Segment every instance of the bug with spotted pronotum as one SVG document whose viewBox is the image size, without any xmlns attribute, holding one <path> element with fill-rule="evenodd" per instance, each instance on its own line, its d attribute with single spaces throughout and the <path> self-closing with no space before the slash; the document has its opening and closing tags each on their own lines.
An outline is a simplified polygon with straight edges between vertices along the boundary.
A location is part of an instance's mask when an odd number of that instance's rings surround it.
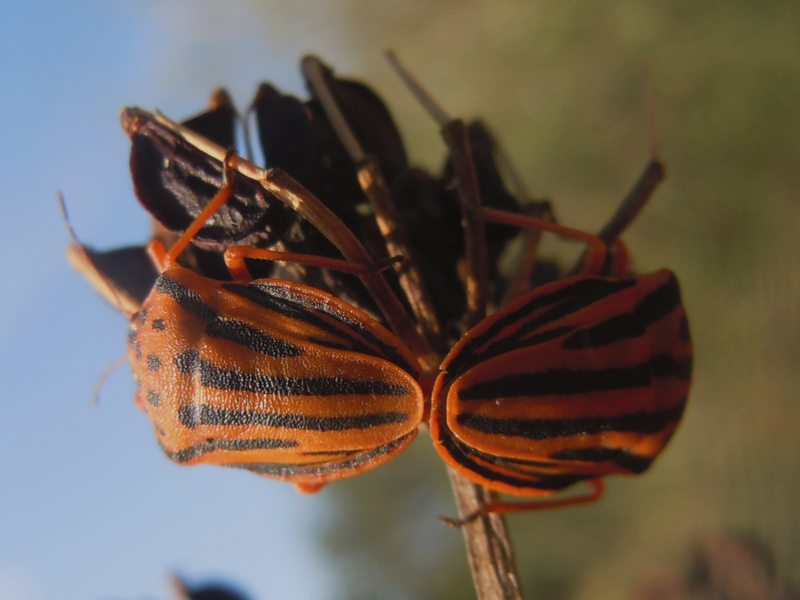
<svg viewBox="0 0 800 600">
<path fill-rule="evenodd" d="M 234 158 L 226 160 L 226 184 L 169 251 L 155 241 L 149 248 L 160 275 L 138 311 L 130 315 L 128 346 L 133 373 L 139 387 L 135 402 L 151 419 L 159 444 L 170 459 L 182 464 L 206 463 L 243 468 L 262 475 L 290 481 L 303 491 L 315 491 L 327 482 L 369 470 L 389 460 L 412 441 L 423 416 L 423 396 L 417 381 L 419 368 L 415 355 L 398 339 L 370 316 L 325 292 L 299 283 L 270 279 L 250 280 L 244 258 L 274 258 L 276 253 L 247 247 L 232 247 L 224 254 L 234 281 L 211 280 L 177 264 L 177 258 L 203 224 L 231 196 Z M 315 263 L 350 272 L 369 271 L 373 267 L 316 257 Z M 278 253 L 279 258 L 300 260 L 304 257 Z"/>
</svg>

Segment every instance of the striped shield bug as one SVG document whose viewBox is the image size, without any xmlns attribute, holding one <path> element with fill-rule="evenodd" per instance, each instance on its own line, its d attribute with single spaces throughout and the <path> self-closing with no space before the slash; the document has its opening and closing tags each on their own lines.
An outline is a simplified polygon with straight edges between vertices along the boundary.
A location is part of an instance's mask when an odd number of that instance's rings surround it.
<svg viewBox="0 0 800 600">
<path fill-rule="evenodd" d="M 317 491 L 324 483 L 373 469 L 392 458 L 412 441 L 423 418 L 424 398 L 418 382 L 419 368 L 416 356 L 405 344 L 369 315 L 323 291 L 303 284 L 277 279 L 250 279 L 244 259 L 307 259 L 322 266 L 359 274 L 376 269 L 341 260 L 290 254 L 248 247 L 230 247 L 224 255 L 233 277 L 230 281 L 211 279 L 178 264 L 178 257 L 200 228 L 232 196 L 235 157 L 225 159 L 225 185 L 167 252 L 158 240 L 148 246 L 159 274 L 151 291 L 130 319 L 128 342 L 131 365 L 138 387 L 135 404 L 149 415 L 160 447 L 170 459 L 181 464 L 212 464 L 242 468 L 262 475 L 292 482 L 302 491 Z"/>
<path fill-rule="evenodd" d="M 507 512 L 576 504 L 595 501 L 603 492 L 602 477 L 613 474 L 638 474 L 646 470 L 671 437 L 681 420 L 690 386 L 693 353 L 687 320 L 676 277 L 668 269 L 640 276 L 626 275 L 627 255 L 617 237 L 639 211 L 663 176 L 661 162 L 653 158 L 630 194 L 598 236 L 544 220 L 481 207 L 480 188 L 464 123 L 450 118 L 391 51 L 386 56 L 413 93 L 438 123 L 451 153 L 461 199 L 467 250 L 467 331 L 442 361 L 431 396 L 430 428 L 436 450 L 451 467 L 469 479 L 499 493 L 538 498 L 550 496 L 578 482 L 587 480 L 592 490 L 585 495 L 515 503 L 493 501 L 459 521 L 444 519 L 451 524 L 462 524 L 488 512 Z M 487 300 L 485 222 L 551 232 L 586 243 L 589 248 L 577 274 L 536 287 L 485 318 Z M 607 247 L 613 245 L 616 251 L 608 261 Z"/>
</svg>

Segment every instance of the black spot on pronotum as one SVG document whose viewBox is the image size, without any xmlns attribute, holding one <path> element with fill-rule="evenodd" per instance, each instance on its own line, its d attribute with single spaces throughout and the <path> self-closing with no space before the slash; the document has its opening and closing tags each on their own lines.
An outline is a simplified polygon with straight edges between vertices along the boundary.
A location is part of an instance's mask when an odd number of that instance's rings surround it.
<svg viewBox="0 0 800 600">
<path fill-rule="evenodd" d="M 160 396 L 157 392 L 153 390 L 149 390 L 147 393 L 147 397 L 148 401 L 151 405 L 155 407 L 159 406 L 161 400 Z"/>
<path fill-rule="evenodd" d="M 159 371 L 162 365 L 161 360 L 154 354 L 148 354 L 146 359 L 147 363 L 147 369 L 152 372 L 156 372 Z"/>
<path fill-rule="evenodd" d="M 164 319 L 154 319 L 151 323 L 151 327 L 155 330 L 160 331 L 164 330 L 166 327 L 166 323 Z"/>
<path fill-rule="evenodd" d="M 135 359 L 140 360 L 142 357 L 142 353 L 141 346 L 138 340 L 137 331 L 135 327 L 132 322 L 129 326 L 127 338 L 129 346 L 134 350 Z"/>
</svg>

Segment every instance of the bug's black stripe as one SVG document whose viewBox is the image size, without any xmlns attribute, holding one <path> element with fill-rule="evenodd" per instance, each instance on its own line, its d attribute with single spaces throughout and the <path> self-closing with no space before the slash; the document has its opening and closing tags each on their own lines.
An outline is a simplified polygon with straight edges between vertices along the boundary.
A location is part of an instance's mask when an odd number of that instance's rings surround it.
<svg viewBox="0 0 800 600">
<path fill-rule="evenodd" d="M 335 348 L 342 348 L 374 356 L 374 350 L 365 345 L 360 339 L 351 335 L 349 331 L 343 331 L 338 328 L 331 331 L 331 324 L 312 312 L 301 306 L 296 302 L 291 302 L 274 295 L 275 287 L 262 284 L 239 284 L 232 283 L 223 285 L 224 289 L 248 299 L 263 307 L 282 315 L 308 323 L 324 331 L 330 332 L 346 340 L 345 344 L 334 344 Z M 321 340 L 313 340 L 322 345 L 328 345 L 328 343 Z"/>
<path fill-rule="evenodd" d="M 650 412 L 641 412 L 614 416 L 567 419 L 523 419 L 490 417 L 469 413 L 462 413 L 457 416 L 458 423 L 464 427 L 487 434 L 513 436 L 534 440 L 581 435 L 590 435 L 607 432 L 638 432 L 644 434 L 656 433 L 680 419 L 684 409 L 684 401 L 666 410 Z"/>
<path fill-rule="evenodd" d="M 317 338 L 313 336 L 309 336 L 305 338 L 309 342 L 332 349 L 336 349 L 340 350 L 351 351 L 353 350 L 352 344 L 338 343 L 332 342 L 328 340 L 324 340 Z"/>
<path fill-rule="evenodd" d="M 631 389 L 645 387 L 652 383 L 653 378 L 676 377 L 685 380 L 690 379 L 691 367 L 691 359 L 677 359 L 665 354 L 660 354 L 643 363 L 629 367 L 599 369 L 595 370 L 567 369 L 553 369 L 537 372 L 506 375 L 501 378 L 476 383 L 459 391 L 459 400 L 487 400 L 503 397 L 533 397 L 549 395 L 574 395 L 621 389 Z"/>
<path fill-rule="evenodd" d="M 180 372 L 187 374 L 191 374 L 198 368 L 200 360 L 199 357 L 199 351 L 196 349 L 189 349 L 177 355 L 173 360 L 174 363 Z"/>
<path fill-rule="evenodd" d="M 638 320 L 634 314 L 626 313 L 616 315 L 590 327 L 579 330 L 568 337 L 564 342 L 563 347 L 567 349 L 596 348 L 608 345 L 623 340 L 639 337 L 647 333 L 644 325 Z"/>
<path fill-rule="evenodd" d="M 562 336 L 572 331 L 575 328 L 568 326 L 558 327 L 537 333 L 518 340 L 516 348 L 527 347 L 547 342 Z"/>
<path fill-rule="evenodd" d="M 311 431 L 330 431 L 361 430 L 390 424 L 403 423 L 408 420 L 408 414 L 396 412 L 386 412 L 367 414 L 326 417 L 309 416 L 289 413 L 275 413 L 217 408 L 202 404 L 198 412 L 194 406 L 187 404 L 179 407 L 179 419 L 186 427 L 193 428 L 201 425 L 224 426 L 235 426 L 256 425 L 270 427 Z"/>
<path fill-rule="evenodd" d="M 262 475 L 284 478 L 288 478 L 300 476 L 322 476 L 340 471 L 354 469 L 379 457 L 390 453 L 410 438 L 414 436 L 416 432 L 412 432 L 383 446 L 370 450 L 361 452 L 351 458 L 343 460 L 327 461 L 300 464 L 286 463 L 244 463 L 228 464 L 227 466 L 243 468 Z"/>
<path fill-rule="evenodd" d="M 520 339 L 532 333 L 535 329 L 578 309 L 603 299 L 636 284 L 636 279 L 611 280 L 599 278 L 580 279 L 571 284 L 548 294 L 536 296 L 522 306 L 498 319 L 480 335 L 476 335 L 462 347 L 458 355 L 449 365 L 448 372 L 459 373 L 470 365 L 514 348 Z M 554 309 L 527 323 L 512 335 L 497 341 L 480 352 L 479 349 L 490 342 L 505 328 L 526 320 L 529 314 L 551 305 L 556 305 Z"/>
<path fill-rule="evenodd" d="M 676 278 L 672 275 L 667 282 L 640 300 L 630 313 L 625 313 L 613 316 L 591 327 L 579 330 L 565 340 L 564 349 L 594 348 L 604 346 L 623 340 L 634 338 L 644 335 L 649 326 L 665 317 L 682 304 Z"/>
<path fill-rule="evenodd" d="M 231 370 L 220 369 L 207 361 L 200 360 L 200 381 L 202 386 L 229 391 L 242 391 L 263 394 L 275 394 L 283 396 L 291 396 L 295 395 L 306 396 L 356 395 L 377 396 L 384 395 L 393 396 L 409 395 L 412 391 L 405 386 L 377 380 L 362 380 L 343 377 L 292 377 L 280 375 L 268 375 Z"/>
<path fill-rule="evenodd" d="M 690 342 L 690 332 L 687 318 L 684 316 L 681 321 L 680 326 L 680 339 L 684 342 Z"/>
<path fill-rule="evenodd" d="M 323 451 L 308 451 L 300 452 L 304 456 L 333 456 L 354 455 L 364 451 L 362 450 L 340 449 L 339 450 Z"/>
<path fill-rule="evenodd" d="M 652 457 L 647 457 L 636 454 L 622 448 L 596 447 L 590 447 L 588 448 L 577 448 L 565 450 L 551 455 L 553 459 L 566 460 L 571 460 L 587 462 L 605 462 L 610 461 L 627 470 L 636 474 L 644 472 L 652 462 Z"/>
<path fill-rule="evenodd" d="M 551 468 L 557 465 L 554 461 L 536 460 L 528 460 L 508 457 L 504 457 L 503 459 L 505 463 L 523 465 L 536 468 Z M 475 448 L 470 446 L 469 451 L 472 456 L 488 461 L 493 461 L 497 460 L 497 456 L 480 451 Z"/>
<path fill-rule="evenodd" d="M 190 461 L 209 453 L 219 450 L 228 451 L 241 451 L 267 449 L 284 449 L 297 447 L 299 443 L 293 440 L 274 438 L 248 439 L 236 439 L 232 440 L 216 438 L 212 438 L 193 446 L 176 451 L 171 451 L 162 446 L 164 453 L 172 460 L 180 463 Z"/>
<path fill-rule="evenodd" d="M 280 298 L 293 303 L 303 302 L 307 308 L 321 312 L 343 325 L 347 329 L 356 331 L 371 344 L 380 349 L 381 354 L 392 362 L 400 366 L 405 370 L 412 373 L 416 373 L 417 369 L 406 361 L 393 345 L 388 344 L 375 335 L 358 320 L 354 320 L 344 313 L 336 309 L 334 305 L 324 302 L 316 302 L 309 298 L 298 297 L 290 290 L 282 286 L 276 286 L 265 283 L 257 284 L 262 290 L 267 291 L 274 297 Z"/>
<path fill-rule="evenodd" d="M 153 330 L 161 331 L 165 329 L 166 327 L 166 323 L 164 319 L 156 319 L 152 321 L 151 326 Z"/>
<path fill-rule="evenodd" d="M 316 327 L 344 338 L 352 350 L 364 354 L 375 355 L 375 348 L 378 348 L 381 356 L 396 364 L 408 372 L 415 374 L 416 370 L 391 346 L 383 342 L 361 324 L 348 318 L 329 305 L 313 302 L 309 298 L 293 296 L 285 288 L 261 282 L 255 282 L 248 285 L 231 283 L 222 285 L 224 289 L 248 299 L 262 306 L 278 313 L 310 324 Z M 332 330 L 331 323 L 313 312 L 322 312 L 340 326 Z M 374 345 L 373 349 L 363 343 L 362 338 Z"/>
<path fill-rule="evenodd" d="M 634 313 L 638 319 L 646 327 L 660 320 L 669 314 L 676 308 L 681 305 L 680 291 L 676 277 L 670 273 L 670 277 L 662 286 L 650 293 L 639 301 L 634 309 Z"/>
<path fill-rule="evenodd" d="M 444 437 L 443 442 L 448 452 L 461 466 L 470 471 L 489 480 L 519 488 L 526 488 L 553 491 L 558 491 L 582 480 L 595 478 L 597 474 L 560 474 L 534 473 L 525 469 L 516 468 L 509 463 L 505 462 L 498 458 L 482 456 L 488 462 L 518 474 L 516 476 L 493 469 L 472 459 L 473 449 L 450 437 Z"/>
<path fill-rule="evenodd" d="M 261 331 L 241 321 L 219 318 L 212 320 L 207 326 L 205 333 L 211 337 L 227 340 L 243 346 L 255 352 L 274 357 L 294 357 L 304 354 L 299 347 L 265 334 Z"/>
<path fill-rule="evenodd" d="M 216 312 L 203 301 L 199 294 L 190 289 L 183 286 L 176 281 L 162 274 L 157 279 L 155 285 L 155 290 L 168 295 L 175 299 L 178 304 L 188 312 L 203 320 L 209 321 L 213 319 L 217 316 Z"/>
<path fill-rule="evenodd" d="M 673 377 L 689 382 L 691 379 L 693 360 L 692 356 L 680 358 L 675 358 L 667 354 L 654 355 L 650 363 L 653 369 L 654 376 L 660 378 L 666 378 Z"/>
<path fill-rule="evenodd" d="M 542 481 L 542 485 L 539 485 L 539 479 L 526 474 L 520 477 L 516 477 L 492 469 L 483 464 L 476 462 L 469 454 L 474 453 L 484 459 L 491 458 L 459 442 L 448 428 L 445 411 L 439 411 L 438 417 L 439 429 L 438 442 L 444 446 L 446 452 L 463 468 L 489 480 L 518 488 L 529 488 L 555 491 L 567 487 L 577 481 L 568 476 L 561 476 L 561 481 Z"/>
<path fill-rule="evenodd" d="M 153 372 L 158 372 L 162 365 L 161 361 L 157 355 L 151 353 L 147 355 L 146 359 L 147 367 L 148 371 Z"/>
<path fill-rule="evenodd" d="M 534 486 L 540 489 L 547 489 L 558 490 L 583 480 L 597 477 L 597 474 L 593 472 L 583 472 L 555 473 L 547 471 L 540 471 L 520 461 L 509 460 L 503 457 L 491 456 L 480 456 L 485 460 L 505 470 L 514 472 L 521 477 L 535 477 Z M 475 456 L 475 449 L 463 444 L 464 451 Z"/>
</svg>

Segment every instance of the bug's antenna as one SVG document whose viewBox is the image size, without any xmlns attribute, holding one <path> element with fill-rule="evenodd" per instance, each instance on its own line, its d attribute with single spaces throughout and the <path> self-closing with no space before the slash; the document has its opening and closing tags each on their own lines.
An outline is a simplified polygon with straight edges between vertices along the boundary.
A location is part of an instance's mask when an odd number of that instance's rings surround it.
<svg viewBox="0 0 800 600">
<path fill-rule="evenodd" d="M 612 244 L 634 219 L 649 200 L 658 184 L 663 180 L 666 174 L 665 168 L 659 156 L 658 139 L 656 126 L 655 107 L 653 88 L 653 80 L 649 67 L 645 64 L 645 79 L 643 105 L 648 124 L 647 128 L 650 140 L 651 158 L 634 186 L 620 204 L 612 216 L 597 235 L 608 245 Z"/>
<path fill-rule="evenodd" d="M 442 128 L 453 120 L 449 115 L 435 100 L 432 96 L 401 62 L 399 58 L 393 50 L 389 49 L 385 51 L 385 57 L 416 98 L 439 125 Z"/>
<path fill-rule="evenodd" d="M 84 245 L 78 237 L 70 221 L 63 194 L 58 190 L 57 199 L 65 225 L 72 243 L 67 249 L 67 258 L 74 268 L 80 272 L 89 271 L 89 279 L 101 281 L 106 293 L 98 290 L 108 301 L 129 318 L 138 311 L 130 303 L 125 301 L 116 288 L 109 280 L 107 276 L 99 269 Z"/>
<path fill-rule="evenodd" d="M 116 359 L 109 365 L 105 368 L 98 378 L 92 394 L 92 404 L 97 407 L 100 403 L 101 393 L 111 375 L 125 363 L 127 357 L 124 353 Z"/>
<path fill-rule="evenodd" d="M 650 65 L 645 61 L 643 64 L 644 77 L 643 96 L 643 104 L 645 115 L 647 122 L 647 127 L 651 152 L 651 157 L 653 161 L 660 162 L 659 141 L 656 112 L 654 86 L 654 81 Z"/>
</svg>

